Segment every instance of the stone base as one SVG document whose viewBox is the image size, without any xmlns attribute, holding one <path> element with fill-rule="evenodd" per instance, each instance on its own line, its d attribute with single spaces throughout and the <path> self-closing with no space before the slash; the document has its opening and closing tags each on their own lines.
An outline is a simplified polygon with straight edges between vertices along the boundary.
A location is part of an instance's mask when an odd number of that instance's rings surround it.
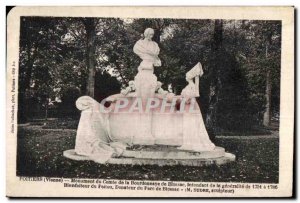
<svg viewBox="0 0 300 203">
<path fill-rule="evenodd" d="M 181 159 L 179 160 L 186 159 L 206 159 L 223 157 L 225 153 L 225 152 L 224 148 L 218 147 L 217 147 L 212 151 L 208 151 L 198 152 L 182 150 L 178 150 L 177 147 L 172 146 L 168 146 L 157 145 L 153 146 L 139 146 L 127 149 L 127 150 L 123 152 L 122 156 L 128 158 L 149 159 L 165 159 L 170 160 L 168 159 L 174 160 Z"/>
<path fill-rule="evenodd" d="M 172 166 L 173 165 L 194 166 L 202 166 L 211 165 L 213 164 L 220 165 L 233 161 L 235 161 L 235 155 L 229 153 L 225 153 L 223 157 L 216 158 L 202 159 L 151 159 L 131 158 L 114 158 L 110 159 L 107 163 L 114 164 L 121 164 L 142 165 L 154 165 L 163 166 L 168 165 Z"/>
<path fill-rule="evenodd" d="M 219 165 L 234 161 L 235 161 L 235 155 L 225 152 L 224 148 L 216 147 L 214 151 L 199 152 L 185 151 L 179 150 L 174 147 L 162 146 L 135 146 L 137 147 L 130 148 L 123 152 L 122 157 L 115 158 L 111 158 L 105 163 L 114 164 L 119 164 L 142 165 L 157 165 L 161 166 L 168 165 L 175 165 L 198 166 L 202 166 L 214 164 Z M 93 160 L 86 156 L 77 155 L 73 149 L 62 152 L 64 153 L 62 154 L 67 158 L 80 161 L 85 160 Z"/>
</svg>

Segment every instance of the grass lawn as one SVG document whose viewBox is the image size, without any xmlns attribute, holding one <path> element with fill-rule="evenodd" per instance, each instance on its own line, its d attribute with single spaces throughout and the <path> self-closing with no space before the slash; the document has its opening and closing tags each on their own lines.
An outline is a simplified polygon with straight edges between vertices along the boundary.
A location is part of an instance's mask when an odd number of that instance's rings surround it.
<svg viewBox="0 0 300 203">
<path fill-rule="evenodd" d="M 18 142 L 17 171 L 17 176 L 45 176 L 71 178 L 95 178 L 118 179 L 145 180 L 191 181 L 239 182 L 260 183 L 277 183 L 279 171 L 279 139 L 217 139 L 214 143 L 218 146 L 224 147 L 226 151 L 235 154 L 237 159 L 236 161 L 220 166 L 214 165 L 202 167 L 180 166 L 140 166 L 122 165 L 98 164 L 91 161 L 76 161 L 65 158 L 62 154 L 64 150 L 70 149 L 74 148 L 76 135 L 75 131 L 67 130 L 48 130 L 40 128 L 19 127 L 18 132 Z"/>
</svg>

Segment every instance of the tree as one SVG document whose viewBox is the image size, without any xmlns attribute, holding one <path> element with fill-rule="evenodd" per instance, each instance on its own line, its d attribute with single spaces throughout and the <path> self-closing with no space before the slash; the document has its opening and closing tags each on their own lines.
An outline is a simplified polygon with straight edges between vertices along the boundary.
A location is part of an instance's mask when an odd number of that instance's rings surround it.
<svg viewBox="0 0 300 203">
<path fill-rule="evenodd" d="M 281 38 L 281 23 L 276 21 L 220 20 L 172 19 L 130 19 L 108 18 L 59 18 L 23 17 L 21 24 L 20 46 L 19 99 L 19 111 L 18 118 L 29 114 L 29 99 L 34 99 L 39 108 L 46 111 L 49 101 L 62 99 L 69 88 L 80 91 L 76 95 L 89 95 L 100 101 L 104 97 L 119 91 L 120 86 L 126 86 L 129 81 L 134 79 L 140 60 L 133 52 L 134 43 L 140 39 L 142 34 L 147 27 L 151 27 L 155 29 L 154 41 L 158 42 L 161 50 L 159 56 L 162 61 L 162 67 L 155 67 L 155 74 L 163 84 L 163 88 L 179 94 L 186 85 L 185 73 L 199 61 L 203 64 L 204 74 L 201 78 L 200 85 L 201 96 L 199 101 L 202 113 L 209 127 L 214 131 L 235 130 L 263 123 L 263 114 L 271 116 L 275 112 L 279 111 Z"/>
<path fill-rule="evenodd" d="M 279 111 L 280 75 L 281 37 L 281 23 L 278 21 L 244 21 L 237 23 L 235 35 L 239 46 L 231 47 L 236 53 L 236 55 L 241 67 L 245 70 L 247 74 L 248 86 L 251 93 L 251 101 L 256 105 L 255 110 L 260 114 L 257 115 L 265 126 L 269 126 L 271 116 Z M 228 43 L 234 44 L 232 41 Z M 228 34 L 233 34 L 232 32 Z"/>
<path fill-rule="evenodd" d="M 95 56 L 96 46 L 95 44 L 96 32 L 97 19 L 93 18 L 83 18 L 82 21 L 84 25 L 86 33 L 86 63 L 88 71 L 87 85 L 87 89 L 86 93 L 91 97 L 94 97 L 94 93 L 95 77 L 95 68 L 96 60 Z"/>
<path fill-rule="evenodd" d="M 60 43 L 60 35 L 65 31 L 56 28 L 59 27 L 57 18 L 29 17 L 22 17 L 21 21 L 20 44 L 19 78 L 19 83 L 18 122 L 26 122 L 31 110 L 28 102 L 31 97 L 37 97 L 40 102 L 44 105 L 51 95 L 51 88 L 53 88 L 53 75 L 51 71 L 51 67 L 55 66 L 55 61 L 61 61 L 63 57 L 62 47 Z"/>
<path fill-rule="evenodd" d="M 207 125 L 209 129 L 215 132 L 230 131 L 244 131 L 251 128 L 255 125 L 255 120 L 252 111 L 252 104 L 250 101 L 250 95 L 245 72 L 241 67 L 236 57 L 236 51 L 231 49 L 223 42 L 228 40 L 226 39 L 224 33 L 224 27 L 228 28 L 231 24 L 231 22 L 216 19 L 214 29 L 213 38 L 211 46 L 211 55 L 208 63 L 209 69 L 208 77 L 210 82 L 209 107 L 206 119 Z"/>
<path fill-rule="evenodd" d="M 265 70 L 266 80 L 265 96 L 266 100 L 266 109 L 264 114 L 263 123 L 265 126 L 269 127 L 270 125 L 271 116 L 272 96 L 272 72 L 273 74 L 273 78 L 276 74 L 276 72 L 279 72 L 280 65 L 280 58 L 277 57 L 281 53 L 277 54 L 272 53 L 272 51 L 276 53 L 277 52 L 281 50 L 280 47 L 280 40 L 279 42 L 278 40 L 280 34 L 280 26 L 278 26 L 278 23 L 268 23 L 268 27 L 267 25 L 263 30 L 265 35 L 263 39 L 265 46 L 265 60 L 268 61 L 268 65 Z"/>
<path fill-rule="evenodd" d="M 215 20 L 214 26 L 213 39 L 211 44 L 212 54 L 211 59 L 212 57 L 211 63 L 215 63 L 210 67 L 209 73 L 210 77 L 209 98 L 209 106 L 208 111 L 206 117 L 206 123 L 209 129 L 211 129 L 215 131 L 217 127 L 217 116 L 218 106 L 217 106 L 219 99 L 220 92 L 219 91 L 222 85 L 220 79 L 221 76 L 220 73 L 221 68 L 218 66 L 223 65 L 218 63 L 220 59 L 218 58 L 223 56 L 224 52 L 225 52 L 222 46 L 223 46 L 223 21 L 221 20 Z"/>
</svg>

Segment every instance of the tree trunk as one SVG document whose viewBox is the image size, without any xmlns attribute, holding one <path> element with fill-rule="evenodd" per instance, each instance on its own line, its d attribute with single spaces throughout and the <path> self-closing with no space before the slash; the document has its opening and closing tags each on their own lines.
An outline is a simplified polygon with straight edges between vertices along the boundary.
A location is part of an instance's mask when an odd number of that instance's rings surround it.
<svg viewBox="0 0 300 203">
<path fill-rule="evenodd" d="M 47 97 L 45 105 L 45 121 L 49 120 L 48 119 L 48 102 L 49 102 Z"/>
<path fill-rule="evenodd" d="M 220 84 L 218 67 L 211 66 L 209 71 L 210 79 L 210 84 L 209 101 L 209 105 L 206 117 L 206 123 L 207 127 L 211 130 L 216 131 L 216 119 L 218 96 L 218 91 Z M 212 48 L 211 58 L 212 60 L 216 60 L 217 58 L 216 57 L 217 53 L 221 50 L 223 37 L 223 24 L 222 20 L 215 20 L 215 24 L 213 38 L 211 46 Z"/>
<path fill-rule="evenodd" d="M 266 88 L 265 93 L 266 103 L 266 107 L 263 118 L 263 125 L 267 127 L 271 126 L 270 125 L 271 113 L 271 90 L 272 86 L 271 83 L 270 70 L 268 70 L 266 76 Z"/>
<path fill-rule="evenodd" d="M 223 21 L 221 20 L 215 20 L 214 34 L 213 36 L 212 49 L 214 50 L 218 50 L 222 47 L 223 35 Z"/>
<path fill-rule="evenodd" d="M 96 48 L 95 44 L 96 32 L 96 19 L 92 18 L 87 18 L 83 20 L 83 23 L 85 27 L 86 33 L 86 44 L 87 42 L 86 51 L 86 64 L 88 71 L 87 85 L 86 94 L 94 99 L 95 74 L 95 67 L 96 61 L 95 54 Z"/>
<path fill-rule="evenodd" d="M 165 26 L 164 24 L 164 20 L 160 19 L 156 19 L 158 20 L 154 20 L 155 34 L 154 32 L 153 41 L 154 41 L 158 44 L 160 45 L 160 38 L 162 33 Z"/>
<path fill-rule="evenodd" d="M 266 72 L 266 85 L 265 94 L 266 102 L 265 111 L 263 117 L 263 125 L 267 127 L 271 126 L 270 125 L 271 113 L 271 90 L 272 86 L 271 81 L 270 66 Z M 271 43 L 271 36 L 270 34 L 269 39 L 266 40 L 266 50 L 265 55 L 267 61 L 268 59 L 268 52 L 269 46 Z"/>
</svg>

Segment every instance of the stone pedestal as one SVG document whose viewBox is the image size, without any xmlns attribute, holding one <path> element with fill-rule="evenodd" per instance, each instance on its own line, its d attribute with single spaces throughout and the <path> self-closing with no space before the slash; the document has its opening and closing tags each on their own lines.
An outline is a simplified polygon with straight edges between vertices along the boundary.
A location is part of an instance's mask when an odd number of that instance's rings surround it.
<svg viewBox="0 0 300 203">
<path fill-rule="evenodd" d="M 197 166 L 201 166 L 214 164 L 219 165 L 227 163 L 235 160 L 235 155 L 225 152 L 224 148 L 218 147 L 211 151 L 196 152 L 179 150 L 175 147 L 169 146 L 165 146 L 156 145 L 152 146 L 136 146 L 129 148 L 123 152 L 122 157 L 111 158 L 105 163 L 114 164 L 120 164 L 143 165 L 157 165 L 161 166 L 168 165 L 176 165 Z M 73 149 L 64 151 L 63 155 L 67 158 L 80 161 L 81 160 L 91 160 L 89 157 L 77 155 Z"/>
</svg>

